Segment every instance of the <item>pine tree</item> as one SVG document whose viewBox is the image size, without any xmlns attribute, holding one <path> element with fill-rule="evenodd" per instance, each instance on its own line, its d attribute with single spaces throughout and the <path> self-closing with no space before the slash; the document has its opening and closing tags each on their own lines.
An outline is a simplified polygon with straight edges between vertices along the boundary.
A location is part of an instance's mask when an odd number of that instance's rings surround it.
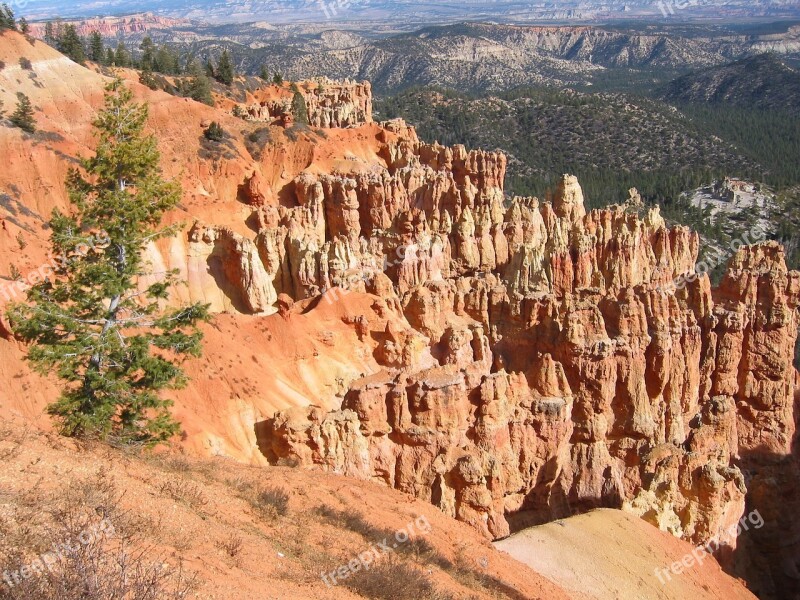
<svg viewBox="0 0 800 600">
<path fill-rule="evenodd" d="M 10 120 L 14 125 L 29 133 L 33 133 L 37 130 L 34 118 L 34 112 L 30 100 L 24 93 L 17 92 L 18 103 L 15 112 L 11 115 Z"/>
<path fill-rule="evenodd" d="M 16 30 L 16 21 L 12 9 L 4 2 L 0 7 L 0 31 L 8 29 L 12 30 Z"/>
<path fill-rule="evenodd" d="M 214 106 L 214 100 L 211 91 L 211 82 L 200 67 L 193 61 L 190 65 L 188 70 L 191 77 L 185 95 L 196 101 L 201 102 L 210 106 Z"/>
<path fill-rule="evenodd" d="M 294 93 L 292 104 L 292 113 L 297 124 L 308 125 L 309 122 L 307 109 L 304 97 L 299 90 Z"/>
<path fill-rule="evenodd" d="M 58 42 L 58 49 L 75 62 L 82 65 L 86 59 L 84 43 L 78 34 L 75 26 L 67 23 L 64 27 Z"/>
<path fill-rule="evenodd" d="M 171 57 L 167 50 L 164 46 L 160 46 L 155 53 L 153 61 L 153 71 L 165 74 L 171 74 L 172 70 Z"/>
<path fill-rule="evenodd" d="M 44 38 L 45 43 L 51 46 L 55 46 L 57 44 L 57 40 L 55 34 L 54 27 L 52 22 L 48 21 L 45 25 L 45 29 Z"/>
<path fill-rule="evenodd" d="M 115 66 L 123 68 L 127 68 L 131 66 L 131 58 L 129 53 L 124 43 L 125 42 L 120 41 L 117 45 L 114 58 L 114 62 Z"/>
<path fill-rule="evenodd" d="M 90 34 L 89 45 L 89 53 L 91 60 L 99 64 L 103 62 L 106 58 L 106 54 L 103 40 L 101 35 L 98 31 L 94 31 Z"/>
<path fill-rule="evenodd" d="M 63 34 L 64 26 L 63 21 L 59 18 L 57 18 L 54 26 L 53 39 L 54 41 L 52 45 L 57 48 L 59 41 Z"/>
<path fill-rule="evenodd" d="M 269 81 L 270 79 L 270 75 L 268 70 L 267 67 L 262 65 L 260 72 L 260 78 L 265 81 Z"/>
<path fill-rule="evenodd" d="M 113 49 L 109 47 L 106 50 L 106 55 L 104 63 L 105 65 L 110 67 L 115 65 L 115 54 Z"/>
<path fill-rule="evenodd" d="M 233 82 L 236 75 L 234 67 L 229 54 L 227 50 L 224 50 L 219 60 L 216 70 L 216 79 L 223 84 L 230 86 Z"/>
<path fill-rule="evenodd" d="M 95 156 L 82 162 L 83 173 L 73 169 L 66 182 L 73 209 L 71 215 L 54 211 L 51 221 L 51 243 L 54 259 L 52 274 L 29 290 L 26 303 L 16 303 L 8 312 L 15 333 L 30 344 L 28 358 L 40 372 L 57 375 L 65 383 L 61 397 L 47 408 L 64 435 L 97 438 L 120 443 L 155 443 L 168 439 L 180 429 L 169 413 L 170 402 L 160 397 L 160 390 L 180 388 L 187 381 L 177 361 L 188 356 L 200 356 L 202 336 L 196 325 L 207 318 L 207 307 L 198 304 L 175 309 L 163 309 L 171 286 L 177 283 L 177 271 L 168 272 L 160 281 L 140 290 L 138 283 L 152 272 L 142 253 L 148 244 L 174 234 L 177 228 L 161 226 L 162 216 L 180 201 L 180 186 L 162 179 L 155 136 L 144 135 L 148 106 L 133 104 L 131 93 L 118 78 L 107 87 L 105 106 L 94 123 L 99 140 Z"/>
<path fill-rule="evenodd" d="M 282 86 L 284 81 L 282 76 L 280 73 L 276 72 L 273 77 L 273 82 L 275 85 Z"/>
<path fill-rule="evenodd" d="M 155 48 L 152 39 L 149 35 L 144 37 L 140 45 L 140 49 L 142 52 L 142 56 L 140 64 L 140 68 L 146 71 L 150 71 L 154 70 Z"/>
<path fill-rule="evenodd" d="M 23 17 L 19 19 L 19 31 L 23 34 L 27 35 L 30 31 L 30 27 L 27 21 L 24 17 Z"/>
<path fill-rule="evenodd" d="M 176 75 L 180 74 L 180 60 L 177 53 L 163 45 L 161 45 L 155 55 L 154 66 L 153 70 L 165 74 L 172 75 Z"/>
<path fill-rule="evenodd" d="M 139 76 L 139 82 L 151 89 L 156 90 L 161 89 L 158 80 L 154 77 L 153 73 L 150 69 L 142 70 Z"/>
<path fill-rule="evenodd" d="M 204 132 L 204 136 L 211 141 L 218 142 L 224 140 L 225 136 L 225 133 L 222 127 L 214 120 Z"/>
</svg>

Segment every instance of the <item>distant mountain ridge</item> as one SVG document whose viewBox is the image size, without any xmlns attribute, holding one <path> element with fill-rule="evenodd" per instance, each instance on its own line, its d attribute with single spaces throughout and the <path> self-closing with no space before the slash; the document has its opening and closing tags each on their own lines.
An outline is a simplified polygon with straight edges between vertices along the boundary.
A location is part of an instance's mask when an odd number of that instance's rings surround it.
<svg viewBox="0 0 800 600">
<path fill-rule="evenodd" d="M 148 11 L 171 17 L 198 18 L 217 23 L 239 23 L 262 20 L 272 23 L 351 22 L 395 22 L 395 26 L 402 29 L 404 24 L 451 23 L 466 19 L 477 19 L 519 23 L 546 22 L 593 22 L 619 20 L 648 20 L 679 17 L 685 20 L 718 20 L 725 17 L 733 22 L 742 17 L 793 18 L 800 16 L 800 6 L 780 0 L 726 0 L 711 2 L 681 2 L 677 0 L 664 0 L 657 2 L 650 0 L 562 0 L 558 2 L 534 3 L 517 0 L 443 0 L 433 3 L 416 0 L 351 0 L 347 3 L 339 3 L 334 0 L 283 0 L 279 2 L 246 0 L 80 0 L 67 4 L 59 0 L 38 0 L 26 6 L 26 16 L 40 18 L 66 17 L 83 18 L 100 14 L 117 15 Z"/>
<path fill-rule="evenodd" d="M 70 21 L 76 28 L 77 33 L 82 36 L 87 36 L 95 31 L 106 37 L 144 33 L 155 30 L 167 30 L 190 25 L 191 21 L 160 16 L 149 13 L 138 14 L 115 17 L 99 17 Z M 44 36 L 46 23 L 43 21 L 30 24 L 32 35 L 40 38 Z"/>
<path fill-rule="evenodd" d="M 800 56 L 800 28 L 790 28 L 783 34 L 747 35 L 724 35 L 720 33 L 684 33 L 668 29 L 656 31 L 615 29 L 606 27 L 566 27 L 518 26 L 482 23 L 462 23 L 453 25 L 427 27 L 414 32 L 366 40 L 355 45 L 328 47 L 321 35 L 281 37 L 273 41 L 263 35 L 257 48 L 252 41 L 245 47 L 244 38 L 228 45 L 244 72 L 256 73 L 265 64 L 293 79 L 303 79 L 320 73 L 335 78 L 353 77 L 370 80 L 378 91 L 394 91 L 416 85 L 437 85 L 457 90 L 498 91 L 526 85 L 545 84 L 566 85 L 597 82 L 611 70 L 621 72 L 630 69 L 650 72 L 672 70 L 677 74 L 693 69 L 718 65 L 768 51 L 794 57 Z M 221 41 L 199 41 L 191 46 L 200 54 L 217 52 Z"/>
<path fill-rule="evenodd" d="M 322 75 L 335 79 L 352 78 L 370 80 L 378 93 L 393 92 L 417 85 L 435 85 L 461 91 L 501 91 L 521 86 L 548 84 L 563 86 L 602 84 L 609 75 L 626 80 L 633 74 L 651 82 L 655 75 L 664 83 L 691 70 L 720 65 L 770 51 L 800 62 L 800 25 L 746 31 L 731 27 L 677 26 L 644 27 L 507 25 L 495 23 L 473 22 L 427 26 L 412 32 L 348 31 L 332 26 L 278 26 L 266 23 L 215 25 L 200 21 L 166 19 L 150 14 L 74 21 L 83 36 L 97 29 L 107 38 L 122 38 L 134 49 L 145 35 L 151 35 L 159 43 L 168 43 L 195 57 L 216 59 L 224 47 L 230 51 L 240 72 L 257 75 L 263 66 L 294 81 Z M 41 38 L 44 26 L 38 23 L 33 33 Z"/>
<path fill-rule="evenodd" d="M 675 103 L 701 103 L 724 104 L 744 108 L 777 109 L 800 113 L 800 73 L 796 70 L 780 61 L 775 54 L 764 54 L 744 59 L 722 66 L 714 67 L 680 77 L 664 88 L 659 95 L 664 100 Z"/>
</svg>

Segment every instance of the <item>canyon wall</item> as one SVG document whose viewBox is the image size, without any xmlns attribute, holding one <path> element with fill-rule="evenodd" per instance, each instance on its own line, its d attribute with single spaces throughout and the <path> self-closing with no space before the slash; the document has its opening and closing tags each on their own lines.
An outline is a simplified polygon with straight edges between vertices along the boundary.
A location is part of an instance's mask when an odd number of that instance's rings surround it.
<svg viewBox="0 0 800 600">
<path fill-rule="evenodd" d="M 337 82 L 325 78 L 321 78 L 316 81 L 316 86 L 310 86 L 301 90 L 305 100 L 307 109 L 310 126 L 320 128 L 343 127 L 350 127 L 372 122 L 372 96 L 370 83 L 365 81 L 360 83 L 348 80 Z"/>
<path fill-rule="evenodd" d="M 404 180 L 388 174 L 381 186 L 304 181 L 298 190 L 317 189 L 320 203 L 327 205 L 327 227 L 369 289 L 375 278 L 390 277 L 397 294 L 394 302 L 420 337 L 381 331 L 376 359 L 385 369 L 352 385 L 338 412 L 279 413 L 269 423 L 266 451 L 272 460 L 290 459 L 385 483 L 423 498 L 496 538 L 510 533 L 506 514 L 523 514 L 536 523 L 597 506 L 625 507 L 663 528 L 698 543 L 721 535 L 742 516 L 746 487 L 736 459 L 757 446 L 775 454 L 788 455 L 793 432 L 794 375 L 792 365 L 800 275 L 786 270 L 781 247 L 773 243 L 743 249 L 735 256 L 721 289 L 712 292 L 707 277 L 695 277 L 679 290 L 664 292 L 669 283 L 692 271 L 698 253 L 698 237 L 685 228 L 667 228 L 656 207 L 641 217 L 618 206 L 585 214 L 581 189 L 574 177 L 564 177 L 551 203 L 516 197 L 507 209 L 501 202 L 503 157 L 419 145 L 411 162 L 422 174 L 431 163 L 447 166 L 433 175 L 437 194 L 422 184 L 410 201 Z M 403 256 L 373 277 L 376 256 L 358 247 L 362 231 L 392 259 L 400 242 Z M 343 284 L 345 263 L 331 276 L 325 248 L 308 273 L 319 273 L 312 285 Z M 418 349 L 427 345 L 438 363 L 419 370 Z M 382 234 L 382 218 L 399 225 L 398 239 Z M 387 203 L 400 208 L 394 216 L 384 213 Z M 309 293 L 307 288 L 285 289 L 290 293 Z"/>
<path fill-rule="evenodd" d="M 741 249 L 732 259 L 721 287 L 712 290 L 708 276 L 693 273 L 701 240 L 686 227 L 668 227 L 656 208 L 644 210 L 635 203 L 587 212 L 578 180 L 565 175 L 549 201 L 527 198 L 503 199 L 504 155 L 424 144 L 400 121 L 381 124 L 400 137 L 380 150 L 387 167 L 348 175 L 303 173 L 294 181 L 298 207 L 258 210 L 260 256 L 275 274 L 276 290 L 299 300 L 333 289 L 341 295 L 355 289 L 376 294 L 411 325 L 411 330 L 373 330 L 365 318 L 362 334 L 378 343 L 374 355 L 381 369 L 350 385 L 339 410 L 326 412 L 312 406 L 280 412 L 263 424 L 259 444 L 270 461 L 320 466 L 331 471 L 380 482 L 429 501 L 495 539 L 515 529 L 598 507 L 623 508 L 693 543 L 718 542 L 720 560 L 731 566 L 737 542 L 736 526 L 747 505 L 769 511 L 773 501 L 754 502 L 745 482 L 760 470 L 753 454 L 790 459 L 794 432 L 795 371 L 792 366 L 800 295 L 800 273 L 787 271 L 782 248 L 772 241 Z"/>
<path fill-rule="evenodd" d="M 256 425 L 259 448 L 271 463 L 308 465 L 385 484 L 430 502 L 494 539 L 518 529 L 598 507 L 622 508 L 692 543 L 718 543 L 718 558 L 732 570 L 737 560 L 737 523 L 747 509 L 773 515 L 772 529 L 796 530 L 775 499 L 777 473 L 791 488 L 798 479 L 793 457 L 795 376 L 793 361 L 800 296 L 800 274 L 787 270 L 781 246 L 768 241 L 736 252 L 721 286 L 713 290 L 707 275 L 694 273 L 701 239 L 686 227 L 668 227 L 657 208 L 644 209 L 635 201 L 587 213 L 579 181 L 566 175 L 547 199 L 504 197 L 505 155 L 420 142 L 412 128 L 398 120 L 377 124 L 373 160 L 348 159 L 300 168 L 279 195 L 272 194 L 256 175 L 241 187 L 255 237 L 207 253 L 224 256 L 238 311 L 267 314 L 276 310 L 275 300 L 343 302 L 351 292 L 378 297 L 370 311 L 346 318 L 377 364 L 365 377 L 348 383 L 333 411 L 314 401 L 282 411 Z M 772 545 L 773 574 L 750 577 L 773 590 L 786 589 L 797 548 Z M 221 229 L 202 238 L 217 244 L 231 235 Z"/>
</svg>

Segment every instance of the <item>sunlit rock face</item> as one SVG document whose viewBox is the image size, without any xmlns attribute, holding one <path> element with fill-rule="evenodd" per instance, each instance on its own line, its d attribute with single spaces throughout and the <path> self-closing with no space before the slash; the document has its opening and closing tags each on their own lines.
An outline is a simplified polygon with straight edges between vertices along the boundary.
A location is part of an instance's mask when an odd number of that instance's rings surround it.
<svg viewBox="0 0 800 600">
<path fill-rule="evenodd" d="M 587 213 L 578 179 L 565 175 L 548 201 L 526 198 L 502 199 L 504 156 L 419 144 L 412 137 L 385 149 L 392 159 L 386 172 L 358 177 L 297 181 L 302 198 L 314 197 L 325 206 L 326 240 L 320 252 L 317 286 L 336 285 L 345 270 L 383 264 L 403 316 L 420 337 L 392 336 L 375 356 L 385 369 L 379 375 L 354 383 L 337 412 L 294 419 L 291 437 L 285 433 L 284 416 L 276 416 L 272 460 L 293 459 L 385 483 L 425 499 L 494 538 L 509 534 L 509 517 L 522 523 L 540 522 L 599 506 L 622 507 L 675 534 L 698 543 L 717 538 L 728 552 L 737 544 L 729 532 L 745 511 L 747 457 L 758 451 L 786 457 L 793 434 L 793 349 L 797 334 L 798 274 L 787 271 L 781 247 L 771 243 L 741 249 L 733 258 L 721 288 L 712 290 L 707 276 L 693 274 L 699 248 L 699 236 L 682 227 L 668 228 L 655 208 L 643 214 L 619 206 Z M 428 346 L 437 364 L 420 369 L 419 342 Z M 338 263 L 323 247 L 340 245 Z"/>
</svg>

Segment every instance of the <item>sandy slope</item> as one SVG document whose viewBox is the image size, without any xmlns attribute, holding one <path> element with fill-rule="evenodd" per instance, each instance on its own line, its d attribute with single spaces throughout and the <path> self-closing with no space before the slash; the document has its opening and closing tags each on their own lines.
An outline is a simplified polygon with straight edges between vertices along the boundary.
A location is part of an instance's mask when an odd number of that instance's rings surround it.
<svg viewBox="0 0 800 600">
<path fill-rule="evenodd" d="M 198 587 L 188 598 L 223 600 L 257 599 L 282 600 L 373 598 L 345 585 L 326 586 L 321 576 L 422 517 L 428 522 L 423 545 L 406 548 L 401 544 L 384 559 L 412 568 L 416 578 L 429 578 L 438 592 L 437 600 L 617 599 L 624 600 L 753 599 L 743 586 L 710 561 L 661 588 L 652 574 L 654 569 L 681 559 L 692 547 L 621 511 L 603 510 L 528 530 L 492 546 L 469 526 L 449 518 L 430 505 L 389 488 L 345 477 L 285 467 L 254 468 L 223 458 L 197 459 L 179 455 L 123 452 L 105 447 L 81 447 L 52 434 L 43 433 L 20 420 L 0 421 L 0 527 L 0 568 L 17 571 L 20 558 L 7 559 L 9 545 L 23 549 L 31 561 L 57 537 L 47 513 L 78 488 L 82 492 L 74 509 L 92 511 L 101 506 L 120 534 L 135 527 L 146 550 L 145 561 L 158 561 L 174 570 L 179 563 L 198 577 Z M 288 494 L 288 510 L 280 515 L 257 501 L 259 491 L 276 489 Z M 400 584 L 394 567 L 381 570 L 388 593 Z M 111 481 L 120 506 L 110 507 L 103 491 Z M 411 597 L 397 593 L 392 598 L 407 600 L 433 600 L 434 595 Z M 225 545 L 238 539 L 241 545 L 232 557 Z"/>
<path fill-rule="evenodd" d="M 381 556 L 372 572 L 382 563 L 388 567 L 394 560 L 413 569 L 417 578 L 428 577 L 444 600 L 460 598 L 480 600 L 495 598 L 564 600 L 569 597 L 554 584 L 495 549 L 473 529 L 442 514 L 433 506 L 391 489 L 358 480 L 292 468 L 254 468 L 224 459 L 194 459 L 173 455 L 132 454 L 103 447 L 80 449 L 69 441 L 25 427 L 21 421 L 1 421 L 0 426 L 0 532 L 0 570 L 15 571 L 55 543 L 59 536 L 47 514 L 78 488 L 82 494 L 73 502 L 72 511 L 102 510 L 117 532 L 109 541 L 110 549 L 126 530 L 136 529 L 146 550 L 144 563 L 159 561 L 174 570 L 182 560 L 185 570 L 198 576 L 198 587 L 188 598 L 208 600 L 326 600 L 363 598 L 345 584 L 327 586 L 320 577 L 388 538 L 387 546 L 394 548 L 390 537 L 410 524 L 420 522 L 418 539 L 426 542 L 413 548 L 403 543 Z M 258 501 L 258 492 L 265 489 L 282 491 L 289 496 L 286 514 L 276 513 Z M 386 568 L 385 590 L 399 584 L 391 568 Z M 26 558 L 8 557 L 9 546 L 24 549 Z M 239 540 L 242 544 L 233 557 L 226 543 Z M 329 508 L 328 517 L 319 513 L 322 506 Z M 102 493 L 112 483 L 114 494 Z M 356 571 L 348 583 L 358 584 Z M 0 580 L 0 599 L 6 597 Z M 119 503 L 108 500 L 121 495 Z"/>
<path fill-rule="evenodd" d="M 495 547 L 506 552 L 563 588 L 574 598 L 605 600 L 682 600 L 755 599 L 740 583 L 724 573 L 714 559 L 704 560 L 702 564 L 687 568 L 680 574 L 661 577 L 665 583 L 661 583 L 655 573 L 683 559 L 693 549 L 691 545 L 657 529 L 635 516 L 615 510 L 603 509 L 586 514 L 528 529 L 495 543 Z"/>
</svg>

